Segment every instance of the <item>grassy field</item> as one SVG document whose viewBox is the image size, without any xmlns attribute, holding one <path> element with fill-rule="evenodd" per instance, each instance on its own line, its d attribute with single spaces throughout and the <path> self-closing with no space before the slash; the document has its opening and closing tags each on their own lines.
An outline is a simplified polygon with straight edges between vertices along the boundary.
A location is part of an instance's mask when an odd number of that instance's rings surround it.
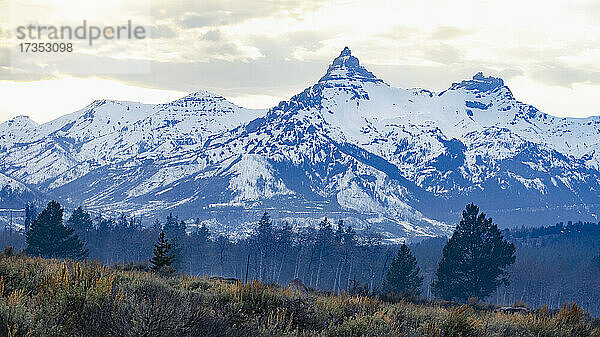
<svg viewBox="0 0 600 337">
<path fill-rule="evenodd" d="M 114 270 L 99 263 L 66 261 L 3 255 L 0 259 L 0 336 L 9 336 L 251 336 L 506 336 L 600 336 L 600 330 L 577 305 L 571 305 L 557 312 L 541 311 L 528 314 L 506 314 L 474 309 L 470 306 L 449 306 L 431 303 L 418 305 L 406 302 L 391 304 L 370 297 L 314 294 L 283 287 L 267 286 L 257 282 L 246 284 L 236 283 L 232 284 L 189 276 L 163 277 L 146 272 Z"/>
</svg>

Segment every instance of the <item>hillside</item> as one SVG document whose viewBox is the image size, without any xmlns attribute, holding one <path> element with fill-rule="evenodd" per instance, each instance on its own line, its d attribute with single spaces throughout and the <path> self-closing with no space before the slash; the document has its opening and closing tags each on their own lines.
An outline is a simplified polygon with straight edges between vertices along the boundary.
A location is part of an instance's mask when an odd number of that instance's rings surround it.
<svg viewBox="0 0 600 337">
<path fill-rule="evenodd" d="M 300 287 L 288 287 L 266 286 L 258 282 L 244 284 L 184 276 L 166 278 L 146 272 L 110 269 L 98 263 L 84 263 L 3 255 L 0 259 L 0 335 L 5 336 L 166 336 L 431 336 L 526 336 L 569 337 L 600 336 L 600 331 L 576 304 L 554 313 L 542 311 L 525 315 L 497 313 L 484 310 L 484 305 L 453 307 L 446 303 L 413 304 L 408 302 L 386 303 L 375 298 L 341 295 L 337 296 L 307 292 Z"/>
</svg>

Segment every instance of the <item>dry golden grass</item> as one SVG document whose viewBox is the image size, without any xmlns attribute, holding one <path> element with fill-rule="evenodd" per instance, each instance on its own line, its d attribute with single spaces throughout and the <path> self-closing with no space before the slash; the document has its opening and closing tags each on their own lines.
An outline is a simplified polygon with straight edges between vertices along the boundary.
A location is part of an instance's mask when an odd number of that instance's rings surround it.
<svg viewBox="0 0 600 337">
<path fill-rule="evenodd" d="M 590 318 L 575 304 L 566 305 L 556 313 L 545 308 L 528 314 L 508 314 L 477 310 L 467 305 L 446 308 L 435 304 L 420 305 L 402 301 L 394 304 L 363 296 L 308 294 L 284 287 L 269 286 L 257 281 L 246 284 L 215 281 L 200 277 L 180 276 L 166 278 L 146 272 L 113 270 L 97 262 L 79 262 L 43 259 L 19 256 L 1 256 L 0 261 L 0 336 L 261 336 L 422 336 L 429 337 L 462 336 L 573 337 L 600 336 L 598 328 L 594 329 Z"/>
</svg>

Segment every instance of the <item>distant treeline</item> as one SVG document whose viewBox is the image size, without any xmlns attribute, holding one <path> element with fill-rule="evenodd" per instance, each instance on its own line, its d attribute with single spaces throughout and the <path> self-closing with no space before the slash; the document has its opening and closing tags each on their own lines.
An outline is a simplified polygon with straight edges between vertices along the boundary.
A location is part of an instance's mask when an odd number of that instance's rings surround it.
<svg viewBox="0 0 600 337">
<path fill-rule="evenodd" d="M 285 284 L 296 277 L 310 287 L 340 293 L 358 285 L 371 292 L 380 292 L 387 272 L 400 246 L 384 244 L 383 238 L 372 230 L 356 231 L 341 221 L 322 220 L 318 227 L 292 228 L 289 223 L 271 220 L 267 214 L 257 221 L 254 233 L 250 237 L 233 242 L 224 236 L 210 232 L 198 219 L 191 227 L 172 214 L 151 224 L 142 224 L 139 218 L 123 214 L 116 218 L 92 216 L 79 207 L 65 222 L 84 244 L 88 258 L 131 268 L 146 268 L 159 234 L 163 231 L 172 244 L 176 260 L 173 266 L 179 271 L 194 275 L 213 275 Z M 513 229 L 504 231 L 502 235 L 516 246 L 516 262 L 508 268 L 510 284 L 499 286 L 485 301 L 506 305 L 522 301 L 533 308 L 546 304 L 558 309 L 563 302 L 575 302 L 596 315 L 600 314 L 600 257 L 600 224 L 588 223 L 562 223 L 550 227 Z M 423 285 L 417 290 L 430 299 L 436 295 L 433 285 L 448 238 L 433 238 L 407 245 L 417 260 Z M 3 246 L 12 245 L 19 250 L 26 247 L 24 235 L 18 232 L 3 232 L 0 238 Z M 36 215 L 34 208 L 27 209 L 25 229 L 29 227 Z"/>
<path fill-rule="evenodd" d="M 600 315 L 600 223 L 584 222 L 570 222 L 543 227 L 524 227 L 516 229 L 504 230 L 504 236 L 516 245 L 516 263 L 509 268 L 510 276 L 510 284 L 497 290 L 487 301 L 505 305 L 521 301 L 534 308 L 546 304 L 553 308 L 559 308 L 563 302 L 576 302 L 596 316 Z M 409 246 L 416 256 L 425 280 L 425 291 L 427 294 L 427 285 L 434 276 L 446 238 L 432 238 Z"/>
</svg>

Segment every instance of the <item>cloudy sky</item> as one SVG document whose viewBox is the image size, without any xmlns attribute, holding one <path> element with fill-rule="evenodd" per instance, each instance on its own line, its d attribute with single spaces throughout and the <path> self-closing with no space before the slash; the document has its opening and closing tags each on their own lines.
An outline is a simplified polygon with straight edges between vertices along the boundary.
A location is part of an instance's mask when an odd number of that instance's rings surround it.
<svg viewBox="0 0 600 337">
<path fill-rule="evenodd" d="M 434 0 L 306 1 L 274 0 L 206 0 L 194 1 L 172 0 L 91 1 L 73 0 L 0 0 L 0 122 L 24 113 L 40 123 L 84 107 L 94 99 L 105 98 L 153 103 L 165 102 L 200 89 L 218 93 L 243 106 L 267 108 L 316 82 L 344 46 L 348 46 L 367 68 L 391 85 L 401 87 L 418 87 L 441 90 L 480 71 L 503 78 L 517 98 L 553 115 L 581 117 L 600 114 L 600 3 L 596 0 L 512 0 L 498 1 Z M 102 27 L 126 24 L 129 20 L 148 29 L 149 39 L 99 41 L 90 46 L 85 41 L 74 41 L 73 53 L 20 53 L 19 43 L 36 41 L 16 39 L 16 27 L 29 24 L 77 27 L 84 21 Z"/>
</svg>

